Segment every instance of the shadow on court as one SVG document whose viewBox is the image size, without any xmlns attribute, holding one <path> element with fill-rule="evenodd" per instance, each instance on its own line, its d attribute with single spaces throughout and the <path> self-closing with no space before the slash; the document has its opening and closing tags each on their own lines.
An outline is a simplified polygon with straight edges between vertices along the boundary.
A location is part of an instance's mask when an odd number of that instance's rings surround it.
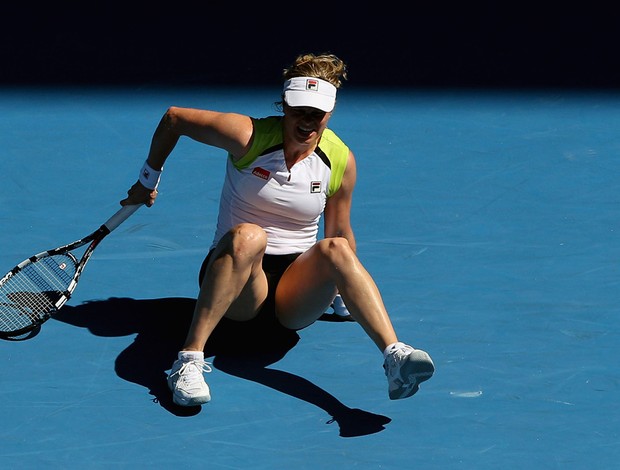
<svg viewBox="0 0 620 470">
<path fill-rule="evenodd" d="M 136 300 L 128 298 L 111 298 L 107 300 L 87 302 L 78 306 L 66 306 L 53 318 L 64 323 L 87 329 L 94 335 L 105 337 L 136 335 L 133 342 L 116 357 L 115 368 L 117 375 L 123 379 L 147 388 L 154 401 L 176 416 L 192 416 L 200 413 L 201 407 L 181 407 L 174 404 L 166 382 L 167 373 L 183 342 L 190 323 L 196 299 L 184 298 L 166 298 L 146 300 Z M 223 319 L 210 338 L 205 349 L 205 357 L 211 358 L 214 367 L 230 375 L 255 382 L 314 405 L 322 409 L 333 418 L 325 424 L 338 423 L 341 437 L 353 437 L 371 434 L 382 431 L 391 418 L 366 411 L 347 407 L 332 395 L 308 380 L 296 375 L 269 367 L 284 357 L 289 350 L 297 344 L 300 338 L 297 333 L 283 328 L 274 328 L 269 336 L 260 333 L 252 322 L 241 323 Z"/>
</svg>

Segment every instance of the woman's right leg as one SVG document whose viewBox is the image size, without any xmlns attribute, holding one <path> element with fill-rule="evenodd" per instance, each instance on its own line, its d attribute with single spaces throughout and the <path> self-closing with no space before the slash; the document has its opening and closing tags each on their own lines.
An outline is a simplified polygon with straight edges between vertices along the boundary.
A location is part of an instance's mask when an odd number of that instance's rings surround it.
<svg viewBox="0 0 620 470">
<path fill-rule="evenodd" d="M 229 231 L 219 242 L 212 252 L 203 278 L 192 321 L 184 344 L 168 376 L 168 384 L 173 393 L 173 400 L 177 405 L 188 406 L 202 405 L 210 400 L 210 390 L 204 379 L 203 372 L 211 370 L 208 364 L 204 362 L 204 348 L 209 337 L 223 316 L 240 321 L 249 320 L 255 317 L 267 296 L 268 288 L 266 275 L 262 269 L 262 261 L 267 241 L 265 232 L 259 227 L 253 224 L 240 224 Z"/>
<path fill-rule="evenodd" d="M 202 351 L 210 335 L 223 316 L 238 321 L 246 321 L 255 317 L 267 295 L 268 288 L 266 276 L 262 269 L 262 260 L 267 241 L 265 232 L 258 226 L 251 224 L 241 224 L 235 227 L 222 238 L 213 251 L 208 262 L 195 308 L 192 322 L 182 350 Z"/>
</svg>

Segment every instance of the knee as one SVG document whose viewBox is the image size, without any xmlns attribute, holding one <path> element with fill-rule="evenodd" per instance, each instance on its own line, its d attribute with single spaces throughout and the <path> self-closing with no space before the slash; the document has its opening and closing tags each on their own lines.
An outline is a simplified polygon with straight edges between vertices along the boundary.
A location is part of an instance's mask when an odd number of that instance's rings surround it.
<svg viewBox="0 0 620 470">
<path fill-rule="evenodd" d="M 241 223 L 230 230 L 227 235 L 229 252 L 236 258 L 252 258 L 258 255 L 262 255 L 266 249 L 267 243 L 267 236 L 264 230 L 256 224 L 246 223 Z"/>
<path fill-rule="evenodd" d="M 321 240 L 317 243 L 320 252 L 323 257 L 332 264 L 336 266 L 341 266 L 343 263 L 352 262 L 356 259 L 354 252 L 346 239 L 342 237 L 334 237 Z"/>
</svg>

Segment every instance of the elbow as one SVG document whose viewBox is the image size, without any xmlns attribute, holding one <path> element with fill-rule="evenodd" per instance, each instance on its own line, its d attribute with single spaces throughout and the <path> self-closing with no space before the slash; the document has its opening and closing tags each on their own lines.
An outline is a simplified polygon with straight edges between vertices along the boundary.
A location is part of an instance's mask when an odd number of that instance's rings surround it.
<svg viewBox="0 0 620 470">
<path fill-rule="evenodd" d="M 170 106 L 167 110 L 162 119 L 162 125 L 166 130 L 170 131 L 174 131 L 179 121 L 179 114 L 180 108 L 174 106 Z"/>
<path fill-rule="evenodd" d="M 184 108 L 176 106 L 170 106 L 166 111 L 161 121 L 160 126 L 165 131 L 178 137 L 187 133 L 188 121 L 190 118 L 187 108 Z"/>
</svg>

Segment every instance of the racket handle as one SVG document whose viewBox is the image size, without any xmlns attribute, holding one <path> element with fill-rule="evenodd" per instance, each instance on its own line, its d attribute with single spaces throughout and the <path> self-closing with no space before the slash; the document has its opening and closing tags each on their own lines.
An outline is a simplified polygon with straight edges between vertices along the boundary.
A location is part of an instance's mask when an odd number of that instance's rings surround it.
<svg viewBox="0 0 620 470">
<path fill-rule="evenodd" d="M 104 224 L 110 232 L 117 228 L 117 227 L 135 212 L 143 205 L 141 203 L 136 205 L 128 205 L 124 206 L 119 210 L 111 217 Z"/>
</svg>

